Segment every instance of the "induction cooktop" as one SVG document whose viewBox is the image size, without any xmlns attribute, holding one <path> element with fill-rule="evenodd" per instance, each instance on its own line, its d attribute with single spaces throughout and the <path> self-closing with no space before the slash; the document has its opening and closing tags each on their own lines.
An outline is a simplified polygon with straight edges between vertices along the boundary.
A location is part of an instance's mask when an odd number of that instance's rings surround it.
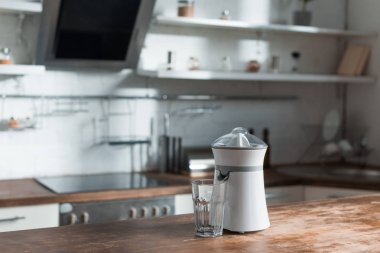
<svg viewBox="0 0 380 253">
<path fill-rule="evenodd" d="M 110 174 L 79 175 L 66 176 L 46 177 L 42 177 L 36 178 L 36 181 L 45 187 L 52 191 L 56 193 L 69 193 L 86 192 L 110 190 L 118 190 L 133 189 L 148 188 L 164 186 L 169 185 L 165 182 L 152 178 L 147 177 L 146 175 L 134 173 L 112 173 Z"/>
</svg>

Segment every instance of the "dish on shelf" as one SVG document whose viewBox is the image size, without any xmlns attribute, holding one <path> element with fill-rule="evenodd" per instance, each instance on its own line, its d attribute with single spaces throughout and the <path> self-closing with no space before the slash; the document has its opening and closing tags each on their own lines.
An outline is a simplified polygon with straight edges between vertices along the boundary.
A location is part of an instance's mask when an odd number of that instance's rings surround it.
<svg viewBox="0 0 380 253">
<path fill-rule="evenodd" d="M 324 141 L 331 141 L 337 134 L 340 128 L 340 122 L 341 124 L 339 112 L 335 109 L 331 109 L 326 115 L 323 122 L 322 127 L 322 136 Z"/>
</svg>

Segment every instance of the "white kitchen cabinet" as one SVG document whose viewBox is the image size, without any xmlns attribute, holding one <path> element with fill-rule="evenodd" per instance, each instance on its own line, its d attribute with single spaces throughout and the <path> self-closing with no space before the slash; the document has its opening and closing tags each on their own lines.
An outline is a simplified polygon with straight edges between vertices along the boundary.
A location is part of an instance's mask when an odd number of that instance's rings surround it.
<svg viewBox="0 0 380 253">
<path fill-rule="evenodd" d="M 316 200 L 330 199 L 337 198 L 351 196 L 368 194 L 375 193 L 377 192 L 375 191 L 364 190 L 352 189 L 340 188 L 328 187 L 306 186 L 305 189 L 305 201 Z"/>
<path fill-rule="evenodd" d="M 42 0 L 0 0 L 0 15 L 12 13 L 20 16 L 19 20 L 20 24 L 19 30 L 21 29 L 21 25 L 23 18 L 23 14 L 31 15 L 32 14 L 39 14 L 42 12 L 43 8 Z M 29 65 L 19 64 L 0 64 L 0 76 L 20 76 L 29 75 L 44 74 L 46 70 L 45 66 L 41 65 L 35 65 L 27 64 Z M 24 34 L 24 28 L 22 28 L 22 32 L 20 31 L 20 34 Z M 14 33 L 18 36 L 19 32 Z M 16 39 L 19 40 L 20 38 Z"/>
<path fill-rule="evenodd" d="M 59 225 L 59 204 L 48 204 L 44 205 L 23 206 L 13 207 L 6 207 L 0 208 L 0 232 L 21 230 L 41 228 L 50 227 L 54 227 Z"/>
<path fill-rule="evenodd" d="M 179 195 L 175 195 L 175 215 L 184 214 L 193 213 L 193 207 L 192 194 L 177 194 Z"/>
<path fill-rule="evenodd" d="M 303 201 L 304 199 L 304 187 L 301 185 L 297 185 L 293 186 L 270 187 L 266 188 L 266 196 L 267 204 L 268 206 L 278 204 L 297 202 Z"/>
</svg>

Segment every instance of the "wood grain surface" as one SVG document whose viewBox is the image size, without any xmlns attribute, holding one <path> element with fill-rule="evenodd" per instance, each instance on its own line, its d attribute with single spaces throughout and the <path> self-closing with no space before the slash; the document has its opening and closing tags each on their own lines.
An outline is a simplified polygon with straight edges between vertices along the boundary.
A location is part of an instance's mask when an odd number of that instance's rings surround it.
<svg viewBox="0 0 380 253">
<path fill-rule="evenodd" d="M 380 194 L 325 201 L 319 201 L 273 207 L 269 209 L 271 227 L 263 231 L 242 234 L 225 231 L 223 236 L 216 238 L 202 238 L 194 236 L 193 229 L 194 228 L 192 215 L 186 215 L 140 220 L 125 221 L 103 224 L 78 225 L 54 228 L 4 233 L 0 233 L 1 252 L 14 253 L 26 252 L 31 253 L 87 253 L 128 252 L 144 253 L 153 252 L 177 253 L 200 252 L 282 252 L 286 253 L 303 252 L 357 252 L 378 253 L 380 249 Z"/>
<path fill-rule="evenodd" d="M 30 205 L 34 205 L 52 203 L 79 202 L 100 201 L 113 200 L 156 197 L 163 196 L 187 193 L 191 193 L 191 187 L 188 179 L 178 178 L 180 179 L 173 179 L 173 176 L 169 175 L 166 180 L 169 184 L 168 186 L 152 188 L 107 191 L 89 192 L 66 194 L 55 194 L 42 186 L 33 179 L 12 180 L 0 181 L 0 207 L 4 207 Z"/>
<path fill-rule="evenodd" d="M 170 174 L 148 173 L 146 175 L 153 178 L 167 182 L 168 186 L 154 188 L 150 188 L 123 190 L 90 192 L 66 194 L 55 194 L 42 186 L 33 179 L 9 180 L 0 181 L 0 207 L 18 206 L 27 205 L 34 205 L 52 203 L 63 203 L 68 202 L 72 203 L 98 201 L 117 200 L 139 198 L 146 198 L 180 194 L 191 193 L 191 187 L 190 183 L 192 179 L 187 176 Z M 266 175 L 266 185 L 271 186 L 286 185 L 300 183 L 297 178 L 277 174 L 279 173 L 268 172 Z"/>
<path fill-rule="evenodd" d="M 4 207 L 30 205 L 46 204 L 51 203 L 72 203 L 97 201 L 118 200 L 138 198 L 147 198 L 180 194 L 191 193 L 191 188 L 190 183 L 192 179 L 187 176 L 181 175 L 153 173 L 147 173 L 147 176 L 168 182 L 168 186 L 153 188 L 149 188 L 125 190 L 103 191 L 66 194 L 55 194 L 42 186 L 33 179 L 7 180 L 0 181 L 0 207 Z M 363 183 L 335 180 L 329 180 L 318 178 L 313 179 L 309 178 L 302 178 L 289 176 L 277 173 L 273 171 L 265 171 L 265 183 L 266 187 L 278 186 L 295 185 L 299 184 L 306 185 L 322 186 L 348 188 L 375 190 L 380 190 L 380 184 L 375 182 L 369 183 Z"/>
</svg>

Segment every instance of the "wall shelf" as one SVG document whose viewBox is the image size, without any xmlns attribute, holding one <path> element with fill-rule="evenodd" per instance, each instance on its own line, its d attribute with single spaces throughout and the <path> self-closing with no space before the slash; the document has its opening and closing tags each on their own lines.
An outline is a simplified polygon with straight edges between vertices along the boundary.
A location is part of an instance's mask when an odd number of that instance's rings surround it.
<svg viewBox="0 0 380 253">
<path fill-rule="evenodd" d="M 253 101 L 262 100 L 266 101 L 277 100 L 296 100 L 298 96 L 286 95 L 265 95 L 261 94 L 257 95 L 245 95 L 241 96 L 235 95 L 220 95 L 198 94 L 167 95 L 145 96 L 136 96 L 132 95 L 128 96 L 120 95 L 84 95 L 86 94 L 78 95 L 29 95 L 25 94 L 21 95 L 17 94 L 2 94 L 2 99 L 32 99 L 55 100 L 62 99 L 85 100 L 144 100 L 167 101 L 232 101 Z"/>
<path fill-rule="evenodd" d="M 4 65 L 0 65 L 0 75 L 7 75 L 14 76 L 23 75 L 38 74 L 42 74 L 44 73 L 46 69 L 45 66 L 39 65 L 26 65 L 2 64 Z"/>
<path fill-rule="evenodd" d="M 0 12 L 13 13 L 41 13 L 43 9 L 42 4 L 40 1 L 36 1 L 18 0 L 17 1 L 13 0 L 0 0 Z"/>
<path fill-rule="evenodd" d="M 324 28 L 305 26 L 284 25 L 270 24 L 258 24 L 241 21 L 224 20 L 214 19 L 197 18 L 175 17 L 157 16 L 154 21 L 154 24 L 163 25 L 186 27 L 211 28 L 214 29 L 225 29 L 242 30 L 258 32 L 292 33 L 293 34 L 315 35 L 332 36 L 355 37 L 372 37 L 377 36 L 377 32 L 370 32 L 354 31 Z"/>
<path fill-rule="evenodd" d="M 203 71 L 166 71 L 164 70 L 160 71 L 138 70 L 138 74 L 142 76 L 146 76 L 155 78 L 176 79 L 201 80 L 229 80 L 252 81 L 275 82 L 297 82 L 320 83 L 374 83 L 377 78 L 364 76 L 347 76 L 331 75 L 309 74 L 284 74 L 258 73 L 236 72 L 225 72 Z"/>
</svg>

